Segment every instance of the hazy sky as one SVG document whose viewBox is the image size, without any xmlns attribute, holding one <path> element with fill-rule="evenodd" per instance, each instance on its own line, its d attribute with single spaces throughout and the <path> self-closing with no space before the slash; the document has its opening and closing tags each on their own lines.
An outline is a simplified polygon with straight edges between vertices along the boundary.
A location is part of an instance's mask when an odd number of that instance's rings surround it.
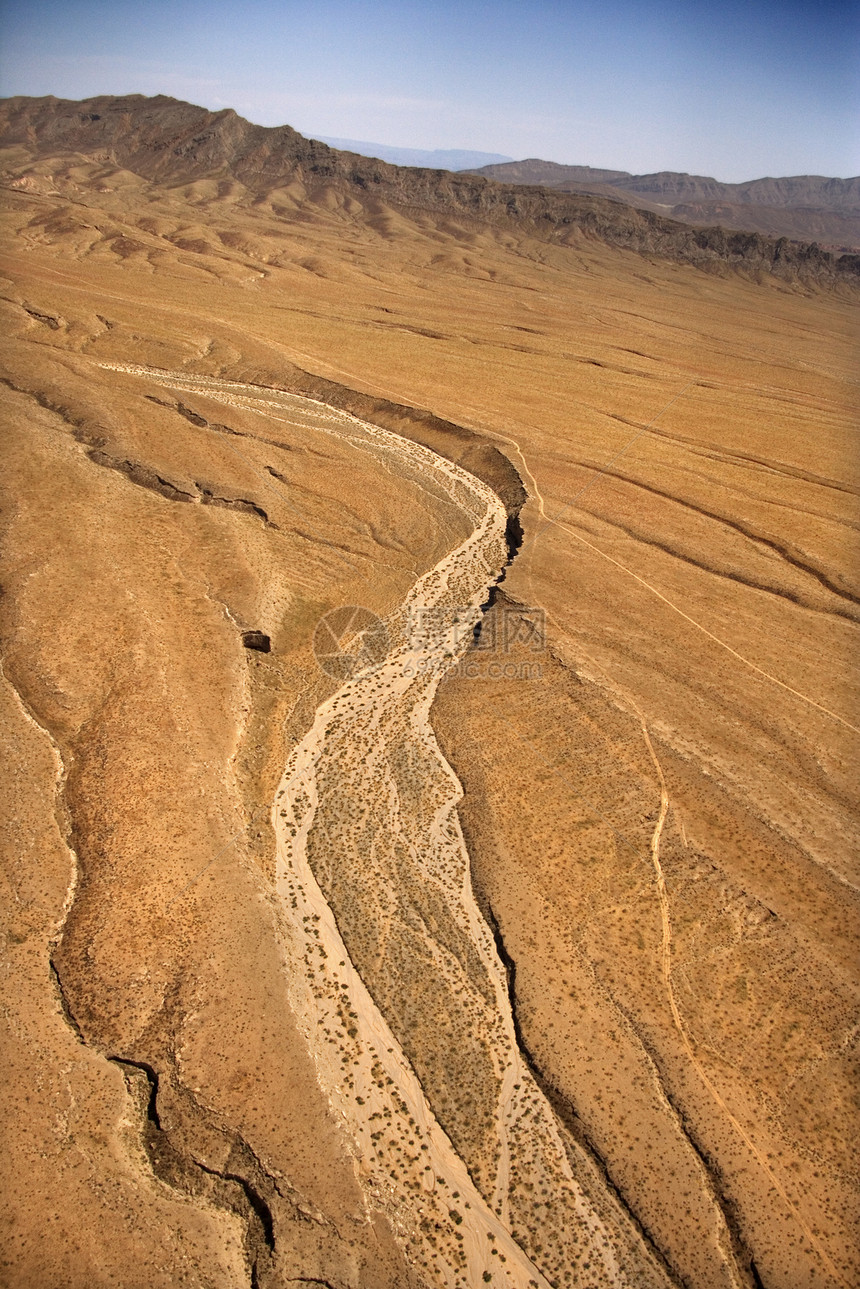
<svg viewBox="0 0 860 1289">
<path fill-rule="evenodd" d="M 243 6 L 216 0 L 0 0 L 0 93 L 80 98 L 102 93 L 164 93 L 212 108 L 231 106 L 255 123 L 292 125 L 306 135 L 338 136 L 420 148 L 465 148 L 645 172 L 670 168 L 735 181 L 766 175 L 813 173 L 847 177 L 860 173 L 860 0 L 601 0 L 277 0 L 252 0 Z"/>
</svg>

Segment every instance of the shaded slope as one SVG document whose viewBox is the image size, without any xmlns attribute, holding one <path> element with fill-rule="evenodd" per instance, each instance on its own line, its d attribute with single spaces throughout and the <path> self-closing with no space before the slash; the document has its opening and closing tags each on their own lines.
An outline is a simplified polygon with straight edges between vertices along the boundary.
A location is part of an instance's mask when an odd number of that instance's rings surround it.
<svg viewBox="0 0 860 1289">
<path fill-rule="evenodd" d="M 736 184 L 726 183 L 707 177 L 669 171 L 643 175 L 529 159 L 521 162 L 491 165 L 475 169 L 477 173 L 499 182 L 547 186 L 558 192 L 578 192 L 604 196 L 694 225 L 720 225 L 724 227 L 803 241 L 813 240 L 839 250 L 860 250 L 860 178 L 841 179 L 816 176 L 765 178 Z"/>
<path fill-rule="evenodd" d="M 210 178 L 237 179 L 258 197 L 295 183 L 298 200 L 322 201 L 333 189 L 352 198 L 365 212 L 380 201 L 408 212 L 424 212 L 525 229 L 542 240 L 566 244 L 583 235 L 638 252 L 706 266 L 727 265 L 750 273 L 771 272 L 782 277 L 827 282 L 858 276 L 860 261 L 850 256 L 837 257 L 814 245 L 794 246 L 785 241 L 715 229 L 696 230 L 645 210 L 619 209 L 618 204 L 592 195 L 568 194 L 536 187 L 496 184 L 483 176 L 399 167 L 336 150 L 302 136 L 288 126 L 272 128 L 251 125 L 230 109 L 215 113 L 162 96 L 152 98 L 134 95 L 119 98 L 107 96 L 81 101 L 15 98 L 5 102 L 0 113 L 0 143 L 24 149 L 30 159 L 73 153 L 122 166 L 147 179 L 165 184 Z"/>
</svg>

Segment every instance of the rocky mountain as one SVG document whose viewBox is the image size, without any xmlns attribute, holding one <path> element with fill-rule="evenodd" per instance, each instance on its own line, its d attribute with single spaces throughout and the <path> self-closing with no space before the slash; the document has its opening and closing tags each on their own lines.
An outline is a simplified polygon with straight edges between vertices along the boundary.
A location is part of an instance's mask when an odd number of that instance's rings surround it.
<svg viewBox="0 0 860 1289">
<path fill-rule="evenodd" d="M 816 208 L 860 214 L 860 177 L 844 179 L 815 176 L 799 176 L 780 178 L 764 178 L 737 184 L 723 183 L 707 177 L 662 172 L 657 174 L 627 177 L 615 184 L 630 192 L 655 197 L 659 196 L 671 202 L 711 200 L 753 205 L 765 205 L 777 208 Z"/>
<path fill-rule="evenodd" d="M 476 172 L 499 182 L 518 183 L 550 187 L 558 187 L 567 182 L 575 182 L 584 184 L 609 182 L 630 177 L 626 171 L 596 168 L 588 166 L 570 166 L 534 158 L 504 164 L 490 165 L 479 168 Z"/>
<path fill-rule="evenodd" d="M 687 262 L 719 271 L 728 266 L 753 274 L 771 272 L 785 278 L 834 282 L 858 277 L 860 263 L 855 256 L 836 255 L 819 247 L 716 228 L 696 229 L 645 209 L 626 208 L 606 196 L 497 181 L 483 174 L 456 174 L 442 170 L 404 168 L 330 148 L 326 144 L 305 138 L 289 126 L 271 128 L 251 124 L 229 109 L 215 113 L 168 97 L 106 96 L 75 102 L 49 98 L 12 98 L 0 104 L 0 146 L 23 150 L 6 160 L 5 180 L 24 182 L 32 162 L 71 153 L 122 167 L 141 177 L 164 184 L 209 178 L 240 181 L 251 194 L 262 197 L 295 182 L 301 185 L 303 200 L 327 202 L 335 192 L 358 203 L 354 210 L 372 214 L 376 204 L 527 230 L 541 240 L 566 245 L 582 235 L 643 254 Z"/>
<path fill-rule="evenodd" d="M 506 165 L 485 166 L 474 171 L 498 182 L 540 185 L 567 192 L 587 192 L 605 196 L 695 225 L 717 225 L 799 240 L 814 240 L 835 250 L 860 250 L 860 176 L 846 179 L 809 176 L 758 179 L 736 184 L 724 183 L 709 177 L 670 172 L 641 175 L 531 159 Z"/>
</svg>

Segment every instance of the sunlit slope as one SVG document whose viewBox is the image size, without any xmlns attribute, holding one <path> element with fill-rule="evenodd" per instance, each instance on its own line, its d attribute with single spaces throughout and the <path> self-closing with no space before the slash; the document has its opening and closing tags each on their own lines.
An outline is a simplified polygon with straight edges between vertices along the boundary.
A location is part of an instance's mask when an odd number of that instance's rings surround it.
<svg viewBox="0 0 860 1289">
<path fill-rule="evenodd" d="M 274 844 L 267 820 L 285 755 L 282 723 L 315 699 L 323 679 L 310 660 L 310 636 L 321 613 L 351 600 L 388 613 L 424 568 L 465 534 L 459 517 L 420 487 L 370 468 L 360 453 L 314 432 L 289 410 L 263 415 L 196 396 L 193 410 L 179 393 L 24 340 L 6 347 L 8 385 L 3 388 L 6 513 L 3 636 L 7 723 L 11 833 L 7 856 L 8 1005 L 14 1028 L 7 1058 L 6 1156 L 19 1180 L 6 1212 L 16 1244 L 16 1283 L 92 1284 L 105 1274 L 124 1284 L 247 1284 L 252 1265 L 278 1285 L 297 1272 L 328 1281 L 395 1286 L 413 1281 L 385 1217 L 366 1209 L 346 1139 L 331 1116 L 295 1018 L 286 1003 L 283 953 L 272 896 Z M 82 327 L 105 299 L 86 292 L 68 310 Z M 181 363 L 183 344 L 157 325 L 149 333 Z M 248 630 L 271 636 L 270 654 L 242 647 Z M 129 299 L 138 335 L 154 321 Z"/>
<path fill-rule="evenodd" d="M 775 226 L 778 237 L 744 230 L 723 227 L 718 212 L 708 227 L 692 228 L 685 215 L 700 224 L 702 212 L 696 205 L 675 209 L 645 199 L 646 209 L 635 209 L 615 190 L 578 192 L 515 182 L 496 182 L 481 174 L 453 173 L 440 169 L 397 166 L 333 148 L 300 135 L 288 125 L 269 128 L 252 124 L 228 108 L 217 112 L 161 95 L 150 98 L 135 95 L 101 96 L 79 101 L 20 97 L 0 100 L 0 147 L 4 148 L 7 182 L 24 190 L 39 191 L 45 178 L 57 193 L 73 199 L 93 161 L 106 179 L 117 170 L 172 189 L 191 183 L 199 193 L 235 198 L 237 187 L 254 200 L 330 206 L 333 198 L 347 204 L 351 214 L 367 218 L 386 206 L 435 222 L 453 219 L 516 233 L 524 231 L 548 245 L 571 246 L 582 233 L 604 243 L 718 271 L 728 264 L 751 276 L 767 271 L 782 280 L 832 284 L 858 280 L 858 256 L 825 250 L 799 227 Z M 685 194 L 694 203 L 701 184 L 713 196 L 714 181 L 681 178 Z M 796 182 L 768 180 L 744 187 L 766 189 L 779 204 L 778 189 Z M 842 186 L 849 205 L 851 181 L 824 181 L 827 193 L 820 196 L 826 206 L 836 196 L 827 185 Z M 206 249 L 193 230 L 179 245 L 192 250 Z M 651 176 L 660 192 L 675 185 L 676 176 Z M 827 245 L 852 244 L 828 230 Z"/>
<path fill-rule="evenodd" d="M 13 943 L 25 1026 L 13 1097 L 43 1064 L 75 1071 L 39 1088 L 42 1139 L 12 1141 L 31 1177 L 18 1217 L 49 1193 L 64 1227 L 47 1249 L 68 1274 L 102 1239 L 72 1140 L 86 1139 L 87 1176 L 104 1175 L 116 1265 L 130 1247 L 146 1249 L 140 1283 L 174 1283 L 180 1262 L 162 1227 L 183 1231 L 183 1267 L 193 1283 L 241 1283 L 252 1255 L 277 1284 L 288 1268 L 360 1285 L 407 1283 L 396 1237 L 364 1216 L 353 1175 L 289 1013 L 271 1008 L 280 966 L 267 899 L 274 870 L 268 811 L 289 750 L 307 732 L 324 691 L 309 652 L 316 618 L 338 602 L 389 612 L 466 531 L 448 507 L 336 445 L 249 409 L 151 385 L 99 365 L 134 362 L 333 395 L 329 380 L 379 401 L 423 407 L 496 443 L 528 489 L 524 544 L 504 583 L 511 603 L 546 612 L 547 654 L 516 644 L 510 675 L 446 680 L 432 719 L 467 793 L 461 810 L 479 897 L 516 969 L 513 993 L 520 1035 L 542 1085 L 665 1271 L 685 1284 L 750 1283 L 785 1286 L 851 1283 L 857 1183 L 849 1148 L 856 1004 L 856 808 L 850 774 L 858 717 L 851 658 L 856 645 L 856 412 L 850 299 L 704 273 L 608 248 L 582 235 L 569 247 L 355 200 L 334 185 L 311 206 L 298 189 L 256 201 L 238 185 L 203 181 L 158 191 L 128 172 L 66 159 L 4 195 L 7 435 L 10 518 L 3 634 L 6 672 L 47 737 L 12 703 L 9 721 L 34 769 L 14 851 Z M 86 1048 L 64 1022 L 46 964 L 70 888 L 65 836 L 79 857 L 79 882 L 58 963 Z M 146 1125 L 147 1068 L 158 1071 L 162 1126 Z M 139 1133 L 174 1149 L 154 1180 Z M 242 649 L 241 630 L 270 634 L 271 655 Z M 60 756 L 66 777 L 57 831 L 51 809 Z M 237 1177 L 264 1198 L 272 1219 L 261 1219 Z M 54 859 L 35 879 L 31 847 Z M 123 1076 L 140 1096 L 133 1113 Z"/>
</svg>

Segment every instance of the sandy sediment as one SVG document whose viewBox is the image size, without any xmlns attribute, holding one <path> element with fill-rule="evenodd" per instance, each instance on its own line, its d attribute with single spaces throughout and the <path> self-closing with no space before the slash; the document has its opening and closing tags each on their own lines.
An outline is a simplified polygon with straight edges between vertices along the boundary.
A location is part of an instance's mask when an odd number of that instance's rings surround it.
<svg viewBox="0 0 860 1289">
<path fill-rule="evenodd" d="M 370 426 L 364 429 L 410 469 L 431 469 L 478 523 L 472 535 L 419 581 L 387 624 L 392 647 L 387 659 L 354 675 L 318 709 L 312 728 L 290 758 L 277 798 L 279 888 L 289 920 L 295 968 L 291 974 L 293 1006 L 304 1016 L 321 1083 L 353 1137 L 369 1195 L 390 1210 L 422 1267 L 442 1284 L 543 1284 L 545 1270 L 553 1283 L 629 1284 L 614 1246 L 617 1242 L 574 1179 L 553 1115 L 519 1056 L 501 965 L 471 892 L 468 860 L 455 808 L 462 792 L 438 747 L 427 717 L 439 679 L 467 648 L 488 586 L 503 565 L 505 513 L 494 494 L 454 466 Z M 409 890 L 393 890 L 387 861 L 399 850 L 408 853 L 410 872 L 435 891 L 473 956 L 465 963 L 444 937 L 424 929 L 427 966 L 453 993 L 470 992 L 472 1033 L 436 1035 L 449 1049 L 449 1075 L 457 1078 L 457 1046 L 478 1046 L 493 1066 L 496 1096 L 491 1151 L 457 1151 L 437 1120 L 400 1040 L 411 1046 L 417 1066 L 433 1063 L 425 1038 L 394 1033 L 367 986 L 387 973 L 390 994 L 410 994 L 410 981 L 397 978 L 409 965 L 385 953 L 409 913 Z M 353 904 L 375 919 L 375 948 L 368 981 L 359 974 L 340 933 L 327 893 L 350 924 Z M 524 1179 L 530 1192 L 552 1185 L 557 1219 L 550 1231 L 538 1204 L 527 1214 L 516 1180 Z M 426 769 L 415 800 L 405 801 L 395 762 L 411 757 Z M 351 830 L 371 802 L 372 836 Z"/>
<path fill-rule="evenodd" d="M 416 582 L 401 606 L 386 620 L 388 654 L 354 673 L 319 706 L 309 732 L 293 751 L 276 796 L 277 880 L 289 1001 L 301 1021 L 322 1088 L 349 1139 L 369 1209 L 382 1207 L 420 1270 L 442 1285 L 661 1284 L 662 1275 L 614 1212 L 609 1223 L 575 1177 L 554 1115 L 519 1054 L 503 966 L 472 894 L 468 858 L 456 811 L 461 786 L 437 744 L 428 718 L 439 681 L 470 646 L 487 592 L 504 567 L 506 511 L 489 487 L 428 449 L 310 399 L 249 385 L 130 365 L 105 366 L 225 402 L 346 439 L 377 458 L 381 468 L 408 478 L 460 511 L 474 527 L 469 536 Z M 357 655 L 361 640 L 344 642 L 345 662 Z"/>
</svg>

